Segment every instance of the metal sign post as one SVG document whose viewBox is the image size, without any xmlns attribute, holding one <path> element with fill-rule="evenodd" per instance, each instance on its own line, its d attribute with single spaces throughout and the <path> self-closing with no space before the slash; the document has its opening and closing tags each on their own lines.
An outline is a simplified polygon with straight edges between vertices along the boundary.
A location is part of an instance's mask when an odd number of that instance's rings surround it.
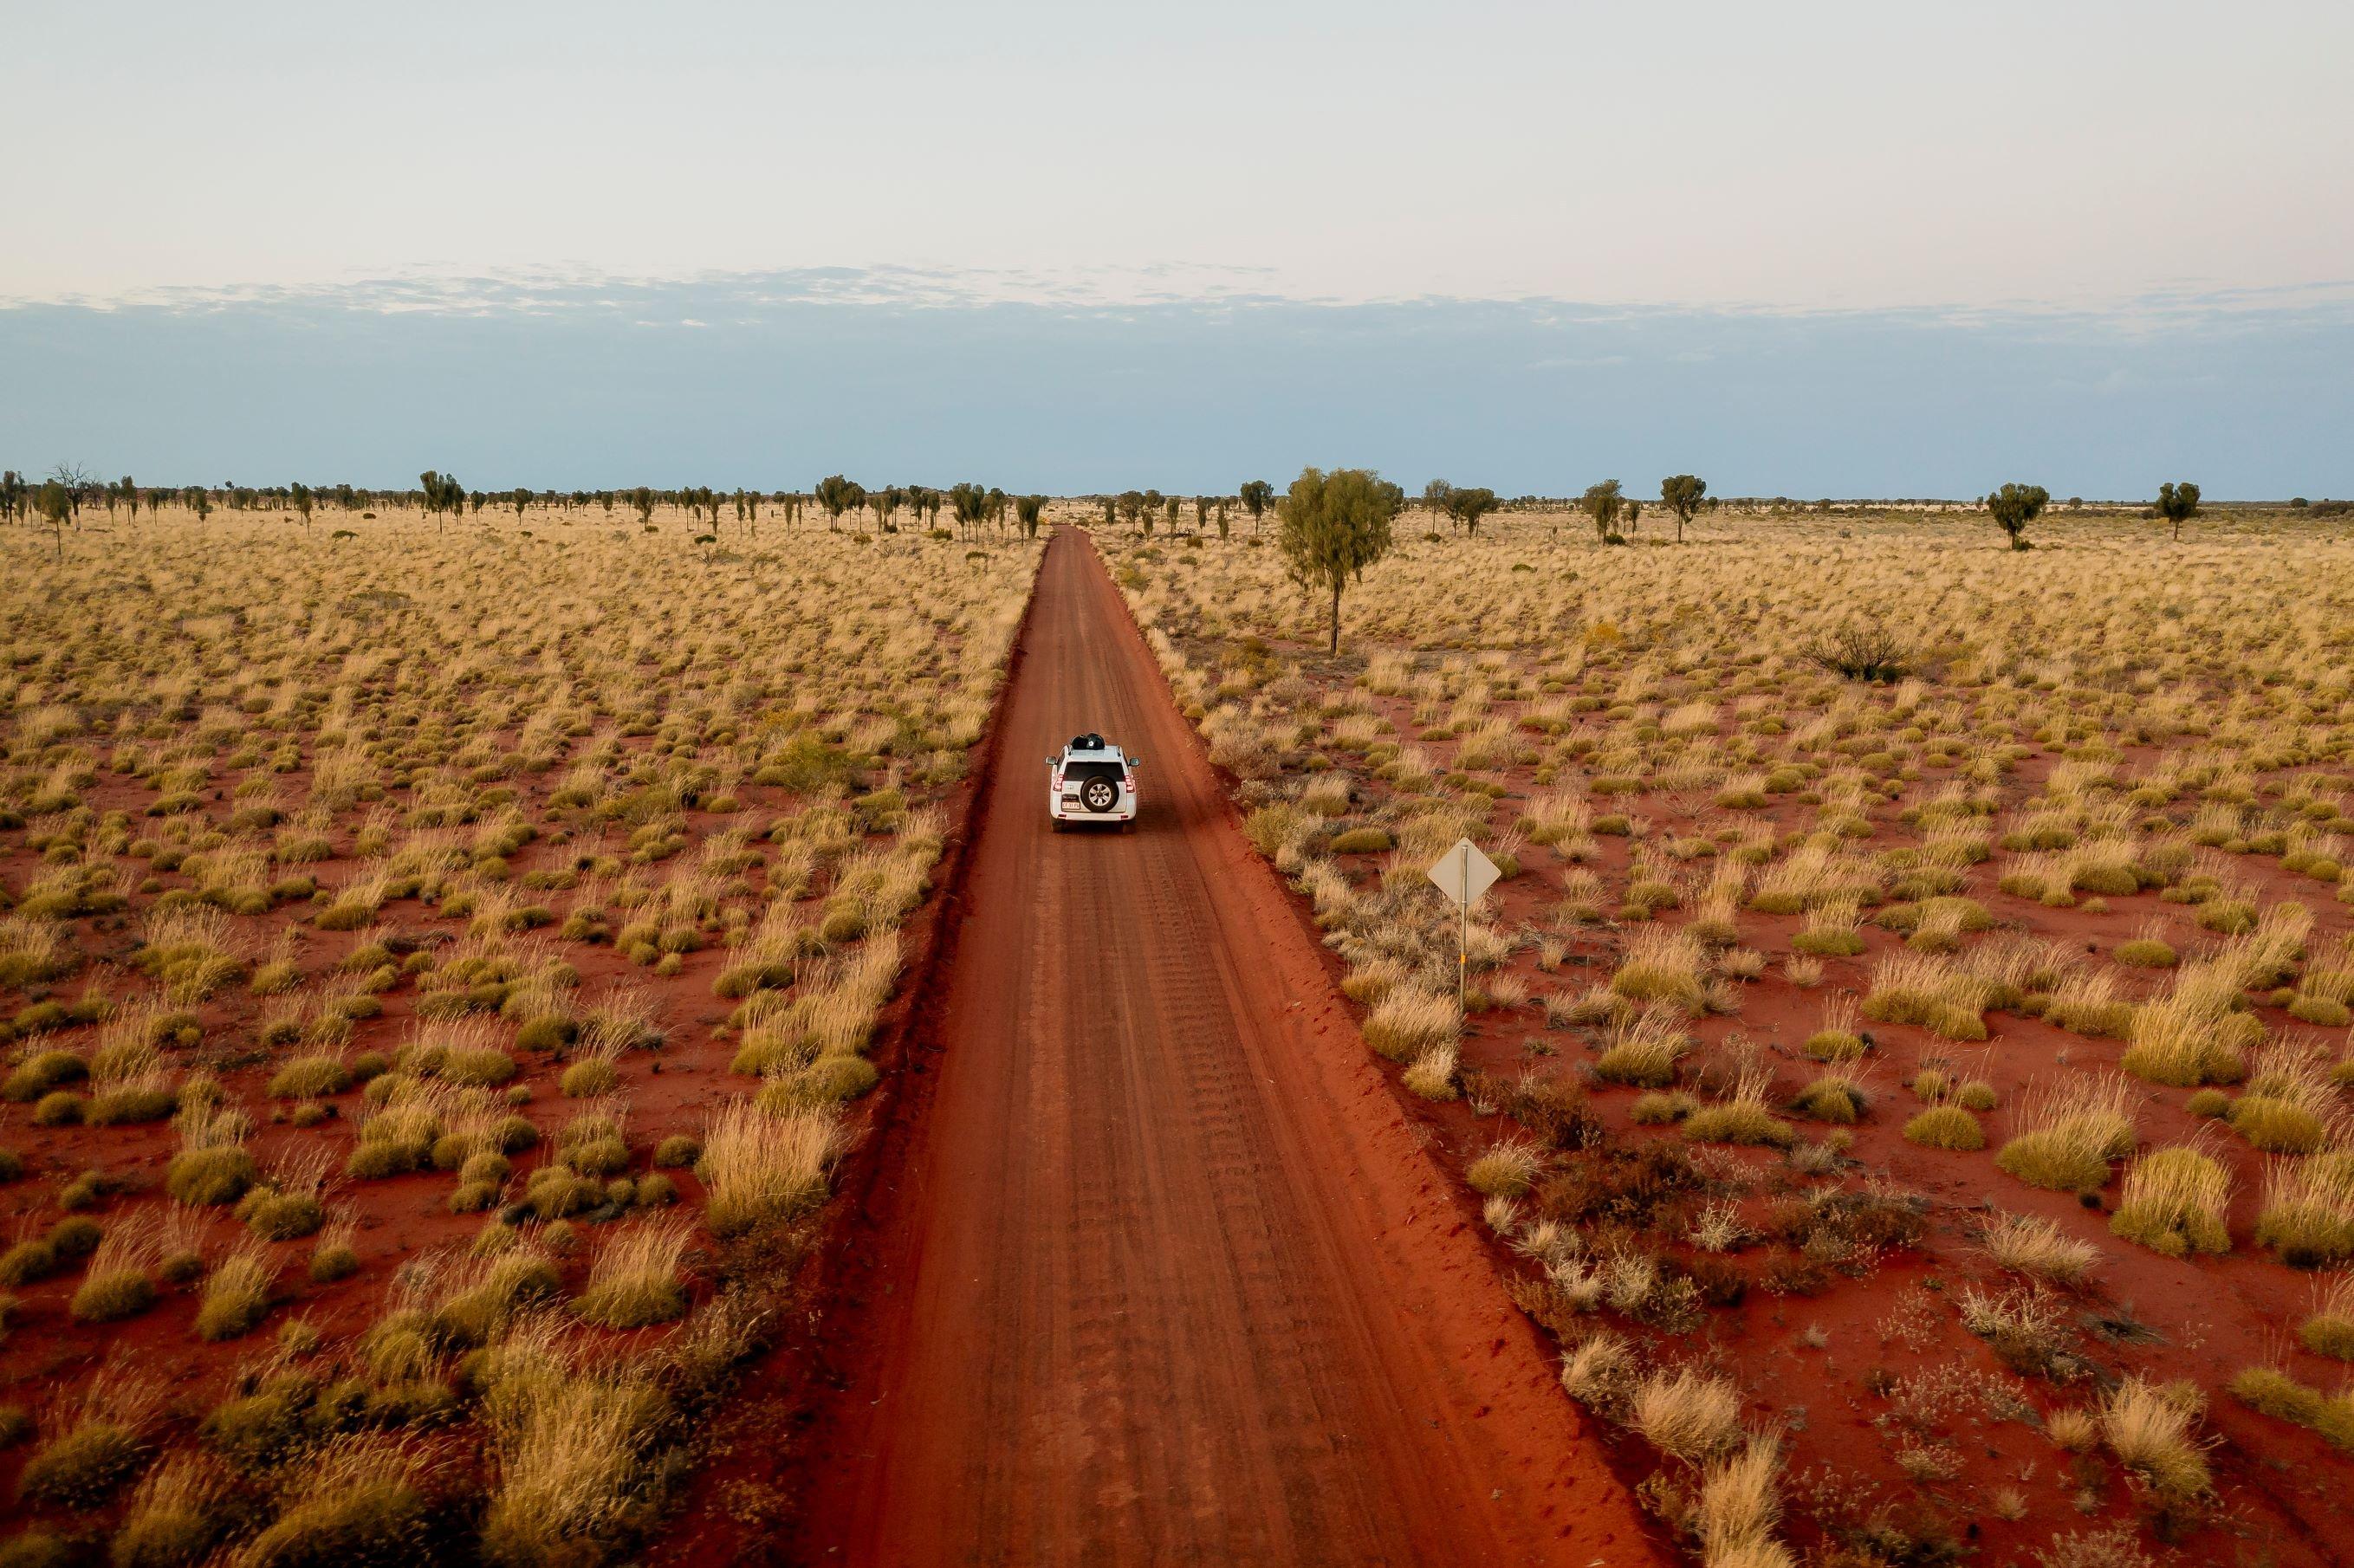
<svg viewBox="0 0 2354 1568">
<path fill-rule="evenodd" d="M 1500 869 L 1467 838 L 1460 840 L 1426 870 L 1429 878 L 1458 908 L 1458 1015 L 1462 1012 L 1468 998 L 1468 926 L 1469 906 L 1501 876 Z"/>
</svg>

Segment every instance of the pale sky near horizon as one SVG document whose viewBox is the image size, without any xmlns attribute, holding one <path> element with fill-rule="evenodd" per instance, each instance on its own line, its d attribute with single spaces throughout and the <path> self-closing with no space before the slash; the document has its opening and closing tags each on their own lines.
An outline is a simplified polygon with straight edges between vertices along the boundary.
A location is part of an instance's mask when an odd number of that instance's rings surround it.
<svg viewBox="0 0 2354 1568">
<path fill-rule="evenodd" d="M 1201 2 L 1152 9 L 1068 0 L 884 5 L 420 0 L 366 8 L 301 0 L 51 4 L 0 4 L 0 204 L 14 230 L 0 249 L 0 299 L 107 299 L 171 286 L 330 285 L 400 274 L 467 275 L 537 269 L 658 278 L 822 266 L 917 266 L 987 273 L 1015 296 L 1080 278 L 1115 293 L 1219 285 L 1297 298 L 1544 297 L 1593 302 L 1801 306 L 2104 304 L 2156 291 L 2271 290 L 2354 277 L 2354 126 L 2342 76 L 2354 53 L 2354 6 L 2298 1 L 1645 5 Z"/>
<path fill-rule="evenodd" d="M 2017 478 L 2068 493 L 2130 498 L 2188 477 L 2217 498 L 2354 493 L 2354 122 L 2343 78 L 2354 53 L 2354 4 L 2314 0 L 1610 5 L 1220 0 L 1149 9 L 1083 0 L 803 5 L 730 0 L 423 0 L 366 7 L 313 0 L 0 0 L 0 464 L 38 473 L 63 461 L 151 482 L 404 483 L 434 466 L 483 486 L 808 485 L 822 475 L 1071 492 L 1136 485 L 1194 493 L 1320 463 L 1559 495 L 1603 477 L 1699 471 L 1722 493 L 1969 496 Z"/>
</svg>

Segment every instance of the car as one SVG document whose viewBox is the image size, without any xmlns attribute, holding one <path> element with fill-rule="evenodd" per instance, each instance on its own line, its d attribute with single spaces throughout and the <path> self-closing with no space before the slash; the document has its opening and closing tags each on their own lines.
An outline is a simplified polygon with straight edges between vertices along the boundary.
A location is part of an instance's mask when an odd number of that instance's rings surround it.
<svg viewBox="0 0 2354 1568">
<path fill-rule="evenodd" d="M 1053 831 L 1061 832 L 1068 823 L 1115 825 L 1123 832 L 1137 816 L 1137 774 L 1140 763 L 1098 734 L 1090 732 L 1074 737 L 1059 755 L 1046 758 L 1050 773 L 1049 807 Z"/>
</svg>

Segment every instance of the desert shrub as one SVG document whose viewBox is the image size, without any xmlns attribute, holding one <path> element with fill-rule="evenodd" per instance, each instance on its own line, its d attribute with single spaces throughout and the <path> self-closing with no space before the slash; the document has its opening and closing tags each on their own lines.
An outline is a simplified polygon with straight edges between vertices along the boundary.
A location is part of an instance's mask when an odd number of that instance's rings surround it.
<svg viewBox="0 0 2354 1568">
<path fill-rule="evenodd" d="M 1647 1140 L 1631 1147 L 1607 1146 L 1596 1156 L 1573 1162 L 1547 1177 L 1533 1192 L 1538 1213 L 1544 1218 L 1567 1226 L 1616 1224 L 1639 1229 L 1681 1230 L 1684 1208 L 1709 1185 L 1686 1148 L 1675 1141 Z"/>
<path fill-rule="evenodd" d="M 1476 1102 L 1493 1106 L 1548 1150 L 1571 1150 L 1585 1149 L 1601 1141 L 1606 1135 L 1601 1121 L 1592 1114 L 1584 1086 L 1568 1077 L 1526 1073 L 1509 1078 L 1476 1072 L 1463 1074 L 1464 1091 Z"/>
</svg>

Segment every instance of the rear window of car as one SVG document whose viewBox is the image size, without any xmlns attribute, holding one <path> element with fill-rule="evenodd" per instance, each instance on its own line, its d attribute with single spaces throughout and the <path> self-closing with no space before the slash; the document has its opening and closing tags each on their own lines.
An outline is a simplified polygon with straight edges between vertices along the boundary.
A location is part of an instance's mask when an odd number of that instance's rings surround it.
<svg viewBox="0 0 2354 1568">
<path fill-rule="evenodd" d="M 1076 785 L 1091 779 L 1105 778 L 1116 782 L 1125 781 L 1125 771 L 1123 766 L 1116 762 L 1073 761 L 1064 763 L 1063 778 L 1066 784 Z"/>
</svg>

